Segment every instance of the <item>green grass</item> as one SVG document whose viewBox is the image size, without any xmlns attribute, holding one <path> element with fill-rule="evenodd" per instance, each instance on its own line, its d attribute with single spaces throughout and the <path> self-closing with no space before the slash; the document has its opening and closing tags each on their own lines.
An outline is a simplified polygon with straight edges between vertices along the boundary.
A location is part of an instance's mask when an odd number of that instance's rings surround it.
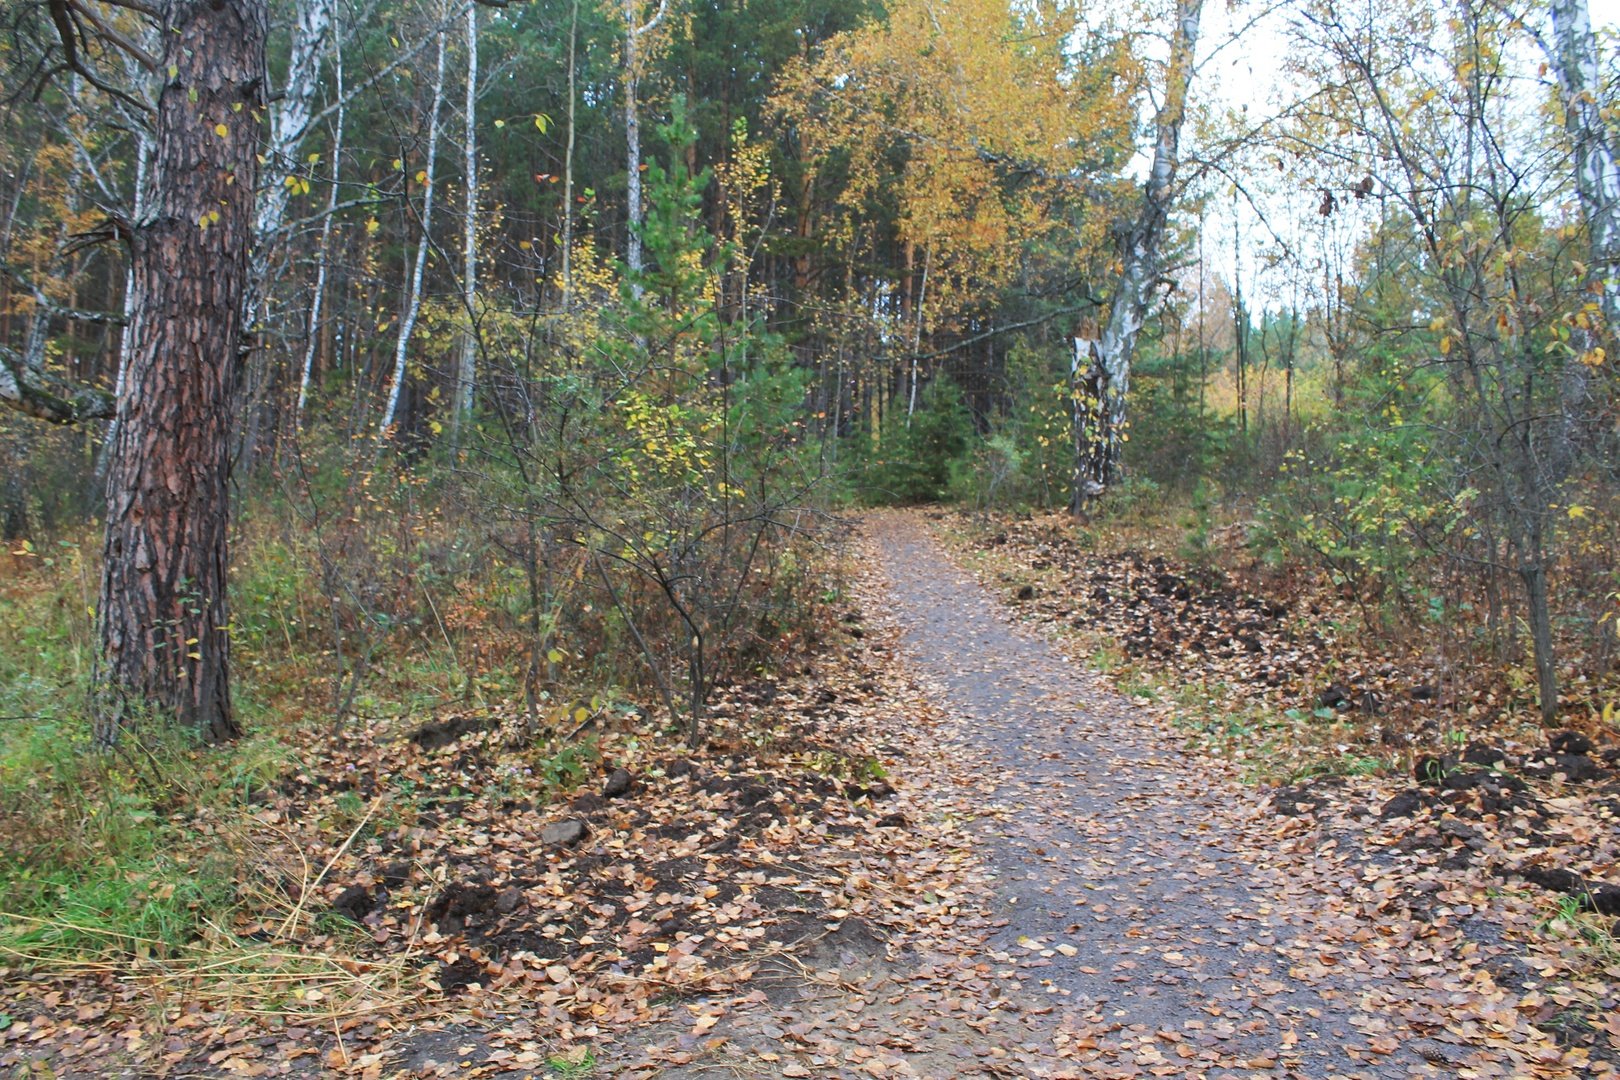
<svg viewBox="0 0 1620 1080">
<path fill-rule="evenodd" d="M 200 827 L 205 817 L 214 822 L 278 772 L 282 749 L 270 739 L 249 737 L 225 755 L 201 752 L 193 739 L 155 724 L 141 724 L 110 754 L 91 745 L 88 707 L 93 626 L 86 597 L 93 576 L 76 546 L 56 546 L 52 564 L 24 562 L 19 573 L 0 582 L 0 639 L 10 643 L 0 657 L 0 786 L 0 964 L 23 967 L 116 955 L 159 956 L 171 954 L 198 936 L 206 919 L 230 907 L 235 894 L 235 864 L 215 828 Z"/>
<path fill-rule="evenodd" d="M 581 1046 L 565 1053 L 553 1055 L 547 1059 L 546 1067 L 555 1076 L 569 1080 L 576 1080 L 590 1075 L 595 1069 L 598 1063 L 594 1052 L 588 1047 Z"/>
</svg>

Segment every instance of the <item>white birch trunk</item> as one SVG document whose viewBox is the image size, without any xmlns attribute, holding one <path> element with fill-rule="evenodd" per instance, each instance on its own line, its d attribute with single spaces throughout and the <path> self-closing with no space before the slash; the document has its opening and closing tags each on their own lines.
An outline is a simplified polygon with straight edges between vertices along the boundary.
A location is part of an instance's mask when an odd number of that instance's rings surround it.
<svg viewBox="0 0 1620 1080">
<path fill-rule="evenodd" d="M 642 205 L 639 111 L 637 99 L 639 79 L 638 34 L 634 26 L 635 0 L 625 0 L 626 34 L 624 49 L 625 80 L 624 85 L 624 118 L 627 148 L 627 226 L 626 263 L 632 275 L 632 294 L 639 298 L 642 286 L 633 278 L 642 270 L 642 242 L 640 231 L 643 218 Z"/>
<path fill-rule="evenodd" d="M 336 95 L 339 105 L 336 113 L 332 164 L 331 185 L 318 248 L 316 276 L 306 330 L 306 340 L 294 417 L 295 430 L 301 430 L 317 347 L 327 281 L 330 240 L 339 194 L 339 185 L 346 110 L 341 106 L 345 87 L 345 74 L 340 37 L 334 40 L 335 81 Z"/>
<path fill-rule="evenodd" d="M 923 265 L 916 306 L 912 339 L 912 354 L 909 395 L 905 427 L 910 428 L 917 404 L 920 362 L 919 356 L 930 264 L 930 246 L 924 245 Z"/>
<path fill-rule="evenodd" d="M 1595 39 L 1591 29 L 1587 0 L 1553 0 L 1550 9 L 1554 40 L 1550 58 L 1559 82 L 1565 113 L 1565 126 L 1573 142 L 1575 184 L 1588 230 L 1589 246 L 1588 280 L 1611 335 L 1620 327 L 1620 228 L 1620 170 L 1617 166 L 1617 146 L 1601 113 L 1605 103 L 1601 97 L 1604 91 Z"/>
<path fill-rule="evenodd" d="M 577 22 L 579 6 L 578 0 L 571 4 L 567 80 L 568 94 L 566 142 L 564 172 L 564 200 L 562 231 L 562 286 L 564 311 L 570 311 L 572 302 L 572 275 L 574 158 L 576 138 Z"/>
<path fill-rule="evenodd" d="M 1098 340 L 1082 349 L 1077 338 L 1072 381 L 1074 385 L 1077 456 L 1073 490 L 1073 507 L 1077 512 L 1103 492 L 1115 478 L 1127 424 L 1126 401 L 1134 346 L 1148 315 L 1160 266 L 1160 252 L 1179 166 L 1179 142 L 1200 26 L 1202 0 L 1178 0 L 1163 100 L 1155 118 L 1155 148 L 1139 215 L 1121 237 L 1120 266 L 1109 314 Z"/>
<path fill-rule="evenodd" d="M 623 0 L 626 31 L 624 47 L 624 113 L 627 149 L 627 227 L 626 264 L 634 278 L 643 268 L 643 247 L 640 232 L 644 216 L 642 200 L 640 131 L 638 97 L 641 62 L 641 38 L 661 22 L 667 11 L 667 0 L 661 0 L 657 13 L 643 25 L 636 27 L 637 0 Z M 643 287 L 632 279 L 632 295 L 639 299 Z"/>
<path fill-rule="evenodd" d="M 136 133 L 136 172 L 132 206 L 132 220 L 139 222 L 144 220 L 149 204 L 148 187 L 153 146 L 151 137 L 142 127 Z M 123 324 L 120 330 L 120 352 L 115 384 L 115 397 L 123 392 L 128 352 L 130 348 L 130 327 L 133 320 L 133 307 L 134 295 L 133 264 L 126 266 L 125 285 L 121 309 Z M 110 433 L 107 442 L 111 441 Z"/>
<path fill-rule="evenodd" d="M 477 231 L 479 186 L 476 127 L 476 106 L 478 67 L 477 5 L 473 4 L 465 9 L 467 64 L 464 113 L 465 118 L 464 165 L 466 190 L 463 236 L 464 261 L 462 286 L 463 314 L 467 324 L 463 332 L 452 423 L 452 446 L 459 446 L 461 421 L 472 409 L 475 386 L 477 355 Z"/>
<path fill-rule="evenodd" d="M 150 168 L 154 147 L 150 133 L 144 124 L 137 124 L 132 126 L 135 132 L 135 179 L 131 202 L 131 221 L 143 223 L 150 204 L 149 192 Z M 123 321 L 120 330 L 118 364 L 115 377 L 114 401 L 123 393 L 129 351 L 131 347 L 130 332 L 134 314 L 134 268 L 131 260 L 126 266 L 121 312 Z M 94 462 L 94 486 L 98 490 L 104 485 L 112 448 L 118 432 L 116 415 L 108 425 Z"/>
<path fill-rule="evenodd" d="M 1574 357 L 1564 368 L 1558 391 L 1563 423 L 1556 454 L 1566 465 L 1576 453 L 1592 420 L 1591 373 L 1602 361 L 1605 336 L 1612 346 L 1620 329 L 1620 172 L 1617 168 L 1617 147 L 1602 113 L 1603 82 L 1586 0 L 1552 0 L 1550 11 L 1553 35 L 1552 46 L 1545 51 L 1556 75 L 1565 112 L 1565 127 L 1572 143 L 1574 180 L 1588 239 L 1585 293 L 1579 299 L 1580 305 L 1595 304 L 1600 318 L 1595 321 L 1587 310 L 1579 313 L 1570 343 Z"/>
<path fill-rule="evenodd" d="M 443 97 L 446 61 L 446 35 L 441 32 L 438 39 L 435 80 L 430 107 L 429 132 L 421 222 L 421 233 L 397 340 L 393 379 L 380 429 L 385 436 L 395 423 L 401 391 L 406 376 L 409 344 L 420 312 L 423 276 L 431 240 L 431 224 L 435 185 L 434 170 L 440 131 L 439 119 Z"/>
<path fill-rule="evenodd" d="M 264 321 L 271 258 L 285 225 L 292 194 L 287 182 L 297 167 L 296 153 L 311 125 L 315 95 L 319 87 L 322 63 L 332 34 L 334 0 L 301 0 L 295 5 L 293 33 L 287 83 L 271 119 L 271 129 L 261 166 L 261 188 L 257 202 L 251 269 L 246 298 L 245 324 L 253 334 Z"/>
</svg>

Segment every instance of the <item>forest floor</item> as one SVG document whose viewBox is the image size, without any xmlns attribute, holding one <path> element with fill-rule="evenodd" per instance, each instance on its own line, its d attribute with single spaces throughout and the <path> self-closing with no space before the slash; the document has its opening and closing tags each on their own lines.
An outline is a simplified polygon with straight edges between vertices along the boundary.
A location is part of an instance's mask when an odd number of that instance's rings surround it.
<svg viewBox="0 0 1620 1080">
<path fill-rule="evenodd" d="M 680 756 L 641 733 L 602 734 L 581 795 L 551 802 L 530 797 L 491 725 L 448 718 L 435 727 L 336 734 L 276 790 L 259 793 L 266 912 L 235 934 L 291 959 L 220 978 L 160 964 L 4 980 L 0 1070 L 60 1076 L 232 1075 L 757 1077 L 1052 1076 L 1527 1077 L 1614 1076 L 1620 965 L 1611 934 L 1580 908 L 1609 904 L 1616 840 L 1613 759 L 1576 732 L 1548 747 L 1470 745 L 1419 776 L 1328 776 L 1286 787 L 1255 784 L 1253 760 L 1212 749 L 1175 706 L 1091 673 L 1069 625 L 1085 580 L 1054 581 L 1052 552 L 1001 540 L 976 544 L 918 513 L 881 513 L 855 536 L 837 643 L 724 692 L 706 748 Z M 365 806 L 350 831 L 302 832 L 348 803 Z M 1063 590 L 1062 619 L 1043 617 L 1035 600 Z"/>
</svg>

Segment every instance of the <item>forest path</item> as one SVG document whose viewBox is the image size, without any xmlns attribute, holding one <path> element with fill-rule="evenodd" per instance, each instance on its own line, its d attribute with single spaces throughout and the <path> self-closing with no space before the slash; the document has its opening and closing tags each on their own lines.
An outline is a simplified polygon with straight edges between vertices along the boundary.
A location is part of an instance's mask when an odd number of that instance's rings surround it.
<svg viewBox="0 0 1620 1080">
<path fill-rule="evenodd" d="M 872 513 L 851 542 L 860 652 L 873 661 L 848 676 L 876 706 L 866 714 L 894 791 L 872 810 L 896 824 L 826 850 L 828 908 L 795 953 L 762 961 L 747 995 L 683 1000 L 673 1019 L 632 1035 L 603 1061 L 610 1075 L 690 1079 L 715 1077 L 1174 1077 L 1372 1080 L 1395 1077 L 1565 1076 L 1540 1035 L 1528 1031 L 1492 975 L 1511 962 L 1496 925 L 1406 876 L 1399 857 L 1362 828 L 1282 814 L 1228 762 L 1191 752 L 1164 713 L 1128 701 L 1058 646 L 1015 622 L 1017 613 L 948 556 L 921 513 Z M 722 1018 L 691 1026 L 707 1010 Z"/>
<path fill-rule="evenodd" d="M 1064 1009 L 1117 1029 L 1099 1038 L 1100 1064 L 1155 1066 L 1183 1061 L 1190 1075 L 1230 1067 L 1308 1077 L 1410 1075 L 1428 1068 L 1384 1010 L 1394 974 L 1393 957 L 1364 947 L 1378 937 L 1354 867 L 1327 853 L 1278 839 L 1288 820 L 1262 808 L 1261 794 L 1238 783 L 1223 764 L 1185 754 L 1155 714 L 1135 706 L 1047 642 L 1010 623 L 1007 608 L 944 554 L 917 514 L 875 515 L 870 530 L 900 632 L 904 658 L 945 710 L 942 733 L 964 777 L 973 777 L 986 815 L 978 824 L 982 854 L 993 871 L 1000 914 L 988 947 L 1039 964 L 1038 979 Z M 1215 1058 L 1180 1051 L 1182 1047 L 1215 1048 Z"/>
</svg>

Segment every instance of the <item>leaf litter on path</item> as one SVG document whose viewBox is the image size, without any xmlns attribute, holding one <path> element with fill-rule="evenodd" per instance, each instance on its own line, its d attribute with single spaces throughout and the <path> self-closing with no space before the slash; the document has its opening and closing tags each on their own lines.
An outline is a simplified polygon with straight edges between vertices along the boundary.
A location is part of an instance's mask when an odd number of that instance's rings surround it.
<svg viewBox="0 0 1620 1080">
<path fill-rule="evenodd" d="M 604 732 L 581 795 L 549 802 L 501 777 L 518 762 L 485 723 L 405 751 L 398 732 L 360 731 L 319 746 L 262 811 L 328 875 L 293 933 L 308 947 L 349 943 L 360 962 L 408 961 L 414 1002 L 258 1023 L 209 996 L 177 997 L 149 1012 L 139 972 L 20 986 L 0 1041 L 0 1067 L 49 1058 L 57 1075 L 666 1076 L 1302 1076 L 1606 1076 L 1613 1065 L 1550 1024 L 1582 993 L 1553 950 L 1526 954 L 1521 940 L 1534 909 L 1522 893 L 1434 867 L 1371 812 L 1379 792 L 1361 781 L 1288 815 L 1219 759 L 1187 752 L 1159 713 L 1124 701 L 1042 640 L 1008 625 L 1006 611 L 943 554 L 914 515 L 875 515 L 854 545 L 853 607 L 841 619 L 843 643 L 723 692 L 709 745 L 683 756 L 636 728 Z M 417 811 L 388 818 L 341 852 L 342 834 L 312 828 L 348 785 L 364 800 L 414 782 Z M 1440 818 L 1435 842 L 1460 842 Z M 285 844 L 269 870 L 292 866 Z"/>
</svg>

